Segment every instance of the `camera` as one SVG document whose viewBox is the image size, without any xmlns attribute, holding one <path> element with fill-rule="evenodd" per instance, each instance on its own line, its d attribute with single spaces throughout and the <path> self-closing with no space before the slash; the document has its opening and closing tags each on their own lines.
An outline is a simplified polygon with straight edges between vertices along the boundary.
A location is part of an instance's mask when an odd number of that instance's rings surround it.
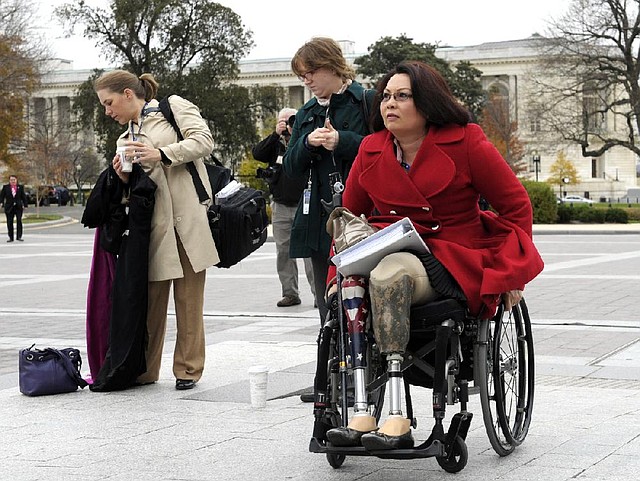
<svg viewBox="0 0 640 481">
<path fill-rule="evenodd" d="M 273 183 L 277 180 L 279 171 L 281 167 L 272 165 L 266 168 L 257 168 L 256 173 L 256 177 L 263 179 L 269 184 Z"/>
<path fill-rule="evenodd" d="M 295 115 L 291 115 L 286 121 L 287 126 L 291 128 L 293 128 L 293 126 L 295 122 Z M 291 136 L 291 132 L 286 127 L 281 134 L 282 136 L 287 138 Z"/>
</svg>

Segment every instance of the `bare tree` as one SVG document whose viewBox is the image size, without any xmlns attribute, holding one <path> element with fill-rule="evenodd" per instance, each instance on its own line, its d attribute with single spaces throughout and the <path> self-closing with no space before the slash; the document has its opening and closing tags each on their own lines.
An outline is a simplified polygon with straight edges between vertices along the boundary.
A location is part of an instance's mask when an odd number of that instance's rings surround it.
<svg viewBox="0 0 640 481">
<path fill-rule="evenodd" d="M 0 0 L 0 161 L 15 172 L 23 174 L 18 155 L 22 149 L 21 141 L 28 127 L 24 114 L 26 104 L 30 95 L 39 85 L 41 68 L 47 56 L 47 50 L 41 38 L 35 32 L 34 10 L 26 0 Z"/>
<path fill-rule="evenodd" d="M 559 134 L 563 140 L 580 145 L 583 157 L 598 157 L 616 146 L 628 149 L 640 155 L 640 148 L 637 144 L 637 136 L 640 131 L 640 23 L 639 0 L 573 0 L 566 14 L 550 22 L 549 38 L 540 39 L 540 64 L 535 78 L 536 88 L 530 106 L 546 132 Z"/>
<path fill-rule="evenodd" d="M 253 44 L 251 31 L 245 29 L 241 18 L 231 9 L 211 0 L 109 0 L 107 8 L 96 7 L 94 3 L 81 0 L 70 0 L 55 10 L 57 16 L 64 24 L 68 33 L 81 29 L 84 36 L 95 41 L 114 66 L 125 68 L 139 75 L 150 71 L 160 83 L 159 98 L 168 94 L 179 94 L 196 103 L 209 123 L 215 142 L 215 154 L 229 165 L 234 165 L 258 139 L 254 128 L 246 128 L 254 125 L 257 106 L 252 104 L 251 93 L 247 88 L 229 84 L 236 80 L 239 71 L 238 62 L 249 50 Z M 80 91 L 75 105 L 85 111 L 80 114 L 89 120 L 97 119 L 96 126 L 100 150 L 110 157 L 115 146 L 115 126 L 106 126 L 99 118 L 105 116 L 90 85 Z"/>
<path fill-rule="evenodd" d="M 496 90 L 492 90 L 488 92 L 488 97 L 483 109 L 480 123 L 489 140 L 494 144 L 516 175 L 525 172 L 528 168 L 527 162 L 523 161 L 525 146 L 520 140 L 517 134 L 518 130 L 518 123 L 511 120 L 509 108 L 509 101 Z"/>
<path fill-rule="evenodd" d="M 42 187 L 55 185 L 70 186 L 73 181 L 78 187 L 86 180 L 95 178 L 100 168 L 92 137 L 89 132 L 81 130 L 70 118 L 70 106 L 64 103 L 62 98 L 50 99 L 38 98 L 34 103 L 30 113 L 31 127 L 26 150 L 25 158 L 29 176 L 36 187 L 36 205 L 40 205 L 40 199 L 46 189 Z"/>
</svg>

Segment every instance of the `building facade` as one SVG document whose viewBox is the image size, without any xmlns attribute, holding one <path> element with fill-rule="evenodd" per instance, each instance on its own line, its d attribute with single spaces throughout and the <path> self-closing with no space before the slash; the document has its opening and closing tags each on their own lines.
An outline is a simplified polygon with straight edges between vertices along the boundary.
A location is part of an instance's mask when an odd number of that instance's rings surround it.
<svg viewBox="0 0 640 481">
<path fill-rule="evenodd" d="M 538 62 L 537 37 L 526 39 L 482 44 L 473 46 L 438 48 L 436 54 L 454 66 L 461 61 L 466 61 L 482 72 L 481 81 L 484 90 L 496 92 L 508 107 L 510 120 L 517 122 L 519 139 L 526 145 L 525 157 L 530 167 L 525 175 L 527 179 L 544 181 L 549 177 L 551 168 L 561 152 L 576 167 L 580 181 L 576 184 L 557 187 L 556 193 L 579 194 L 597 200 L 605 199 L 614 201 L 625 196 L 628 190 L 637 187 L 636 156 L 627 149 L 613 148 L 598 158 L 583 158 L 579 145 L 569 145 L 543 135 L 539 124 L 533 114 L 527 111 L 528 92 L 532 89 L 531 76 Z M 285 87 L 289 105 L 297 109 L 311 98 L 311 93 L 291 71 L 289 58 L 267 59 L 241 61 L 238 84 L 244 86 L 276 86 Z M 39 105 L 47 104 L 56 105 L 59 115 L 64 116 L 68 110 L 77 86 L 89 77 L 91 70 L 73 70 L 70 64 L 61 62 L 58 68 L 45 77 L 42 90 L 31 98 L 31 107 L 36 113 Z M 340 41 L 345 57 L 352 62 L 361 54 L 355 54 L 353 41 Z M 365 79 L 359 78 L 366 86 L 370 86 Z"/>
</svg>

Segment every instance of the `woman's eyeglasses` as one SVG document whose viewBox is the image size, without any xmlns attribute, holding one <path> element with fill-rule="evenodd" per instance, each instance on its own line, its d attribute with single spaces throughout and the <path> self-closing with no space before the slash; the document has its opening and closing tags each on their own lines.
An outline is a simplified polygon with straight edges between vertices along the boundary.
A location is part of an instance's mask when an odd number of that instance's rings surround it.
<svg viewBox="0 0 640 481">
<path fill-rule="evenodd" d="M 298 76 L 299 80 L 304 82 L 305 81 L 310 81 L 313 76 L 317 70 L 310 70 Z"/>
<path fill-rule="evenodd" d="M 413 98 L 413 94 L 406 92 L 399 92 L 393 93 L 387 92 L 383 92 L 381 98 L 381 102 L 384 103 L 388 102 L 392 98 L 398 102 L 405 102 Z"/>
</svg>

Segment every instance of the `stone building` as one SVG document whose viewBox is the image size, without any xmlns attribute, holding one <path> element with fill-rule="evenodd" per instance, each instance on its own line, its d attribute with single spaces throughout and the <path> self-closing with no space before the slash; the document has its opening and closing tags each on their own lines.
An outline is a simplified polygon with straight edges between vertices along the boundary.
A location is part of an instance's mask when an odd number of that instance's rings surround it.
<svg viewBox="0 0 640 481">
<path fill-rule="evenodd" d="M 525 157 L 530 167 L 526 177 L 532 180 L 544 181 L 549 175 L 550 168 L 561 152 L 573 163 L 580 177 L 580 184 L 563 186 L 563 193 L 578 194 L 597 200 L 605 198 L 615 200 L 626 195 L 628 189 L 637 187 L 636 156 L 626 149 L 614 148 L 598 158 L 582 158 L 579 146 L 563 144 L 556 140 L 544 139 L 539 124 L 527 109 L 527 90 L 531 87 L 530 74 L 536 67 L 538 56 L 535 37 L 526 39 L 459 47 L 442 47 L 437 50 L 437 55 L 454 65 L 465 59 L 482 72 L 481 82 L 484 89 L 495 91 L 508 106 L 510 119 L 518 123 L 520 140 L 526 145 Z M 294 107 L 301 107 L 312 95 L 291 71 L 289 58 L 258 59 L 240 61 L 240 75 L 237 83 L 244 86 L 264 85 L 275 85 L 287 88 L 288 104 Z M 62 61 L 57 69 L 46 76 L 42 90 L 32 97 L 31 106 L 35 113 L 43 102 L 56 105 L 60 115 L 66 115 L 76 87 L 90 76 L 90 70 L 73 70 L 70 64 Z M 352 62 L 361 54 L 354 51 L 354 42 L 340 41 L 345 57 Z M 366 79 L 358 79 L 368 85 Z"/>
</svg>

